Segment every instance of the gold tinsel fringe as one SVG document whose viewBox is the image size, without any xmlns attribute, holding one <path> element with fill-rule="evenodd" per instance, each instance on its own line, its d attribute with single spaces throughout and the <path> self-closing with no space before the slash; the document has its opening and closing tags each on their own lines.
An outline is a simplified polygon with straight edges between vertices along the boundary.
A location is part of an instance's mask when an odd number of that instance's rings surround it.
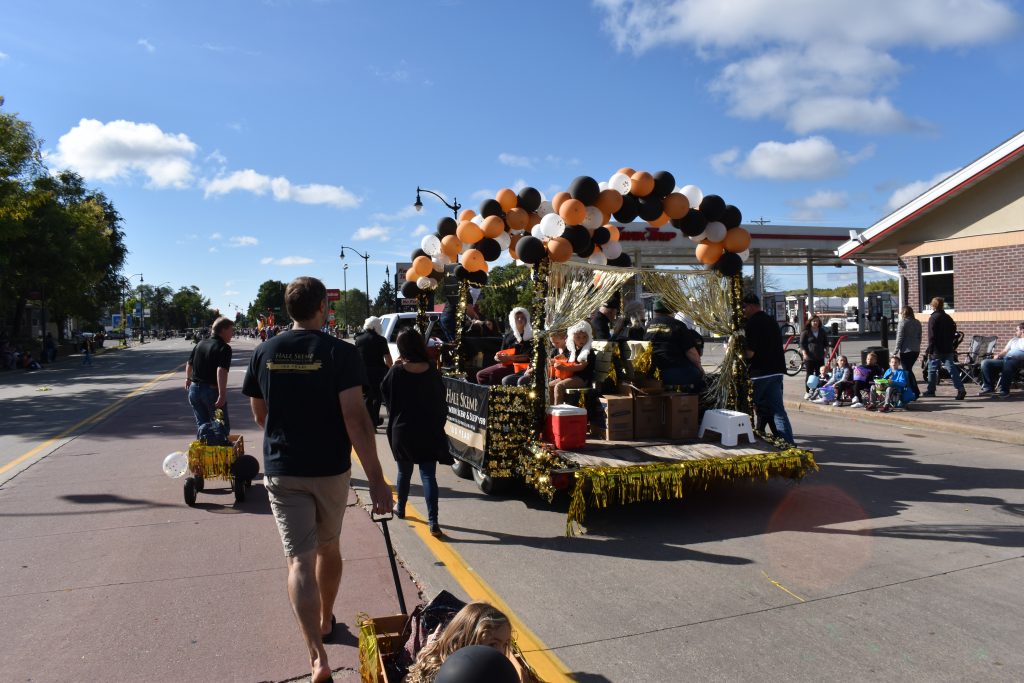
<svg viewBox="0 0 1024 683">
<path fill-rule="evenodd" d="M 232 477 L 231 468 L 238 454 L 236 446 L 211 446 L 199 441 L 194 441 L 189 445 L 188 456 L 188 464 L 193 473 L 206 479 L 219 479 L 231 481 Z"/>
<path fill-rule="evenodd" d="M 568 513 L 566 533 L 572 537 L 582 526 L 588 507 L 605 508 L 612 504 L 626 504 L 638 502 L 680 499 L 684 498 L 684 488 L 707 488 L 712 482 L 745 479 L 767 479 L 772 476 L 782 476 L 799 480 L 808 472 L 819 468 L 810 451 L 794 448 L 789 448 L 781 452 L 725 458 L 715 458 L 666 464 L 639 465 L 630 467 L 605 467 L 583 468 L 575 473 L 575 485 Z"/>
<path fill-rule="evenodd" d="M 379 667 L 378 646 L 374 622 L 366 613 L 357 613 L 356 618 L 360 630 L 358 641 L 359 649 L 360 675 L 362 683 L 377 683 L 379 674 Z"/>
</svg>

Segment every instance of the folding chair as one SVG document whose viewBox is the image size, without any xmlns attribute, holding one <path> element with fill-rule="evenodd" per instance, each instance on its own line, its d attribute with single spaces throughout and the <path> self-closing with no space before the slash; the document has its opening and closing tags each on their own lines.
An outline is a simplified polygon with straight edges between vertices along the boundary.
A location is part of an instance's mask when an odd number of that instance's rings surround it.
<svg viewBox="0 0 1024 683">
<path fill-rule="evenodd" d="M 984 359 L 993 358 L 997 341 L 997 336 L 974 335 L 966 353 L 964 360 L 956 363 L 964 378 L 968 379 L 978 385 L 982 385 L 981 364 Z"/>
</svg>

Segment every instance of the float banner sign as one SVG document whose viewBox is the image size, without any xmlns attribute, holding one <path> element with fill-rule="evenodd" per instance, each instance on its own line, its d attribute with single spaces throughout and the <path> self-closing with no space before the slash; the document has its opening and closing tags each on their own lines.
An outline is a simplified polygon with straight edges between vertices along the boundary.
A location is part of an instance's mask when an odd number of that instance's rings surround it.
<svg viewBox="0 0 1024 683">
<path fill-rule="evenodd" d="M 449 438 L 449 447 L 453 456 L 481 468 L 485 459 L 488 403 L 488 388 L 461 380 L 445 377 L 443 381 L 446 390 L 448 415 L 445 430 Z"/>
</svg>

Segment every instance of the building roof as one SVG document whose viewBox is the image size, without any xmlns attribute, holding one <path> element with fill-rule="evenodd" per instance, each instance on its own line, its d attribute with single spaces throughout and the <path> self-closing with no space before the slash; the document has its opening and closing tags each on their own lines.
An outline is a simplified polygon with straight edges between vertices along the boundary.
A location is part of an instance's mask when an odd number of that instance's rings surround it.
<svg viewBox="0 0 1024 683">
<path fill-rule="evenodd" d="M 874 251 L 880 241 L 960 195 L 984 179 L 999 171 L 1011 162 L 1024 155 L 1024 130 L 990 151 L 962 169 L 954 173 L 895 211 L 885 217 L 854 238 L 851 232 L 851 238 L 837 249 L 837 255 L 842 258 L 863 257 Z"/>
</svg>

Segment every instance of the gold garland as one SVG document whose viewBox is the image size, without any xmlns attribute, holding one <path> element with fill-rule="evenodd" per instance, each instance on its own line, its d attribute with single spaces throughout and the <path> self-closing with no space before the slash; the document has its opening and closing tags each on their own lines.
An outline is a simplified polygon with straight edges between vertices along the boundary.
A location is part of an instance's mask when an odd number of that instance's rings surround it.
<svg viewBox="0 0 1024 683">
<path fill-rule="evenodd" d="M 374 622 L 368 614 L 360 612 L 356 616 L 357 624 L 359 624 L 359 635 L 358 639 L 361 683 L 377 683 L 380 675 L 379 664 L 378 644 Z"/>
<path fill-rule="evenodd" d="M 458 296 L 455 315 L 456 325 L 456 332 L 453 369 L 447 376 L 460 378 L 464 378 L 464 373 L 462 369 L 462 352 L 463 322 L 465 318 L 469 286 L 469 282 L 463 279 L 458 281 Z"/>
<path fill-rule="evenodd" d="M 779 452 L 724 458 L 713 458 L 673 463 L 646 464 L 627 467 L 595 467 L 581 468 L 575 472 L 575 485 L 568 513 L 566 533 L 569 537 L 582 530 L 588 507 L 604 508 L 612 504 L 627 504 L 636 502 L 680 499 L 684 498 L 685 488 L 706 488 L 713 482 L 746 479 L 767 479 L 772 476 L 781 476 L 798 480 L 811 470 L 817 471 L 819 467 L 810 451 L 791 447 Z"/>
<path fill-rule="evenodd" d="M 507 280 L 497 283 L 489 281 L 489 282 L 480 288 L 495 289 L 502 289 L 515 286 L 531 278 L 533 270 L 529 268 L 524 268 L 524 271 Z"/>
<path fill-rule="evenodd" d="M 189 467 L 193 473 L 206 479 L 212 479 L 233 480 L 231 469 L 236 457 L 236 446 L 211 446 L 199 441 L 194 441 L 189 445 L 188 456 Z"/>
<path fill-rule="evenodd" d="M 539 440 L 532 440 L 526 444 L 525 449 L 526 457 L 521 460 L 519 471 L 525 482 L 536 490 L 541 497 L 549 503 L 554 499 L 555 489 L 550 480 L 550 472 L 557 469 L 568 469 L 572 467 L 566 459 L 560 455 L 552 445 Z"/>
<path fill-rule="evenodd" d="M 487 446 L 485 456 L 484 471 L 493 478 L 510 478 L 520 469 L 518 465 L 526 459 L 526 446 L 533 437 L 531 426 L 535 410 L 530 388 L 498 385 L 489 387 L 487 414 Z"/>
</svg>

